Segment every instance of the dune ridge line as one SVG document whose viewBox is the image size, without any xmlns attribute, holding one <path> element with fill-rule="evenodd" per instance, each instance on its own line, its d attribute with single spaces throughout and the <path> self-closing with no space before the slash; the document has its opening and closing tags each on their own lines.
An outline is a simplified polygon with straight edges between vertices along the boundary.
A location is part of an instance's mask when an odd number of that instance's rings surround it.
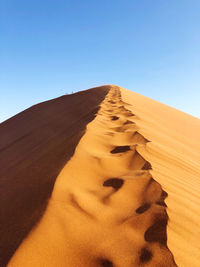
<svg viewBox="0 0 200 267">
<path fill-rule="evenodd" d="M 57 179 L 46 212 L 37 226 L 23 242 L 10 262 L 8 266 L 75 266 L 111 266 L 115 267 L 148 266 L 177 266 L 171 253 L 167 246 L 167 234 L 166 229 L 168 220 L 167 209 L 165 202 L 167 194 L 151 175 L 152 166 L 139 152 L 139 147 L 145 148 L 149 141 L 138 131 L 137 120 L 140 119 L 127 108 L 131 105 L 121 100 L 120 87 L 112 86 L 110 90 L 102 104 L 96 118 L 88 124 L 87 129 L 76 148 L 74 155 L 62 170 Z"/>
<path fill-rule="evenodd" d="M 29 108 L 0 124 L 0 238 L 0 266 L 5 267 L 12 256 L 23 240 L 38 222 L 43 214 L 46 208 L 54 186 L 55 181 L 60 172 L 72 156 L 79 141 L 85 132 L 87 124 L 93 120 L 99 108 L 100 103 L 103 101 L 110 88 L 109 86 L 101 86 L 103 87 L 86 90 L 69 95 L 65 95 L 51 100 L 40 103 Z"/>
</svg>

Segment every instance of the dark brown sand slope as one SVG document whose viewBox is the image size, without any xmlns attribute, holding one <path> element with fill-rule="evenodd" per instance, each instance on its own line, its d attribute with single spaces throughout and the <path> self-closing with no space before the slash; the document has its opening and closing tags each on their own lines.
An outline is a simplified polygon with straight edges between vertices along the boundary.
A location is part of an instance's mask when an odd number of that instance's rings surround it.
<svg viewBox="0 0 200 267">
<path fill-rule="evenodd" d="M 77 144 L 84 133 L 86 125 L 94 118 L 101 102 L 105 97 L 109 90 L 109 86 L 104 86 L 70 95 L 66 95 L 34 106 L 20 113 L 8 120 L 0 124 L 0 267 L 5 266 L 25 236 L 29 233 L 33 226 L 37 223 L 44 211 L 48 200 L 51 194 L 55 180 L 61 170 L 72 155 Z"/>
</svg>

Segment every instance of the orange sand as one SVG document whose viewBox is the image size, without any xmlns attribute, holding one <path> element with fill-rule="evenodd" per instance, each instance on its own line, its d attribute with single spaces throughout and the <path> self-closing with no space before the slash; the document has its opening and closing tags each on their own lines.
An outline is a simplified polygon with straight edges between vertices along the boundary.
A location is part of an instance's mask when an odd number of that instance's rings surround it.
<svg viewBox="0 0 200 267">
<path fill-rule="evenodd" d="M 200 266 L 199 242 L 200 202 L 199 194 L 200 188 L 200 139 L 200 120 L 143 96 L 115 86 L 110 86 L 110 90 L 103 102 L 95 119 L 87 125 L 87 130 L 80 140 L 72 157 L 64 167 L 58 176 L 46 210 L 41 220 L 21 244 L 8 265 L 12 267 L 56 267 L 110 266 L 118 267 L 149 266 L 153 267 L 168 266 L 196 267 Z"/>
<path fill-rule="evenodd" d="M 74 153 L 75 148 L 85 131 L 87 124 L 93 120 L 99 108 L 99 104 L 102 102 L 109 90 L 109 86 L 105 86 L 100 88 L 96 88 L 79 92 L 71 95 L 67 95 L 35 105 L 0 124 L 0 267 L 5 267 L 17 248 L 30 231 L 37 223 L 40 219 L 46 207 L 48 200 L 51 195 L 56 178 L 64 166 Z"/>
</svg>

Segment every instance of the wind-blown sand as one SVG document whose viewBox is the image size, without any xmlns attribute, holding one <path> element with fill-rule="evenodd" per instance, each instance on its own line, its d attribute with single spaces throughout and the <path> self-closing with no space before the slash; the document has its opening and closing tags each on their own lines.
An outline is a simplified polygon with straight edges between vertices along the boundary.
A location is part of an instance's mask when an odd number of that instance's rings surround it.
<svg viewBox="0 0 200 267">
<path fill-rule="evenodd" d="M 200 232 L 200 196 L 200 120 L 158 102 L 116 86 L 108 86 L 88 90 L 88 94 L 99 94 L 95 103 L 85 99 L 88 108 L 101 106 L 96 117 L 90 122 L 84 120 L 86 131 L 76 142 L 76 148 L 72 157 L 64 160 L 65 164 L 56 179 L 50 199 L 41 219 L 37 217 L 31 225 L 32 230 L 21 243 L 8 265 L 12 267 L 46 266 L 53 267 L 113 266 L 118 267 L 146 266 L 159 267 L 172 266 L 195 267 L 200 266 L 200 246 L 199 242 Z M 13 186 L 10 195 L 16 197 L 15 193 Z M 38 206 L 34 206 L 32 210 L 37 213 Z M 70 111 L 75 113 L 77 107 L 73 107 Z M 28 172 L 26 180 L 31 181 L 34 177 L 30 180 Z M 80 92 L 74 96 L 78 100 Z M 41 188 L 41 184 L 37 183 L 37 188 Z M 77 127 L 76 134 L 81 131 Z M 32 228 L 36 221 L 39 222 Z M 29 206 L 28 202 L 23 205 Z"/>
</svg>

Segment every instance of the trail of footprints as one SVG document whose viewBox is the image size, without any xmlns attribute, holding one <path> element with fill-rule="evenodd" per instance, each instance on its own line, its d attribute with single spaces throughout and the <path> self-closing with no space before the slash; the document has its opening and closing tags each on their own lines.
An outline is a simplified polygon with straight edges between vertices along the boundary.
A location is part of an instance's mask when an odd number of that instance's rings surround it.
<svg viewBox="0 0 200 267">
<path fill-rule="evenodd" d="M 162 188 L 160 184 L 153 179 L 150 172 L 151 168 L 151 164 L 140 155 L 137 150 L 137 146 L 145 146 L 149 141 L 138 132 L 138 128 L 136 122 L 139 118 L 128 109 L 129 105 L 122 101 L 119 88 L 112 88 L 103 103 L 96 119 L 98 124 L 101 125 L 101 131 L 92 133 L 99 142 L 100 148 L 90 149 L 91 155 L 98 166 L 101 176 L 94 186 L 88 189 L 89 194 L 93 195 L 96 201 L 93 206 L 84 205 L 78 196 L 72 195 L 71 202 L 74 207 L 85 216 L 90 217 L 90 221 L 99 221 L 106 236 L 99 237 L 102 248 L 102 255 L 94 262 L 94 266 L 111 267 L 148 266 L 156 267 L 167 266 L 177 266 L 174 261 L 173 256 L 167 246 L 167 234 L 166 230 L 167 226 L 168 218 L 165 201 L 167 194 Z M 102 154 L 97 154 L 99 150 Z M 92 131 L 91 127 L 88 131 Z"/>
</svg>

